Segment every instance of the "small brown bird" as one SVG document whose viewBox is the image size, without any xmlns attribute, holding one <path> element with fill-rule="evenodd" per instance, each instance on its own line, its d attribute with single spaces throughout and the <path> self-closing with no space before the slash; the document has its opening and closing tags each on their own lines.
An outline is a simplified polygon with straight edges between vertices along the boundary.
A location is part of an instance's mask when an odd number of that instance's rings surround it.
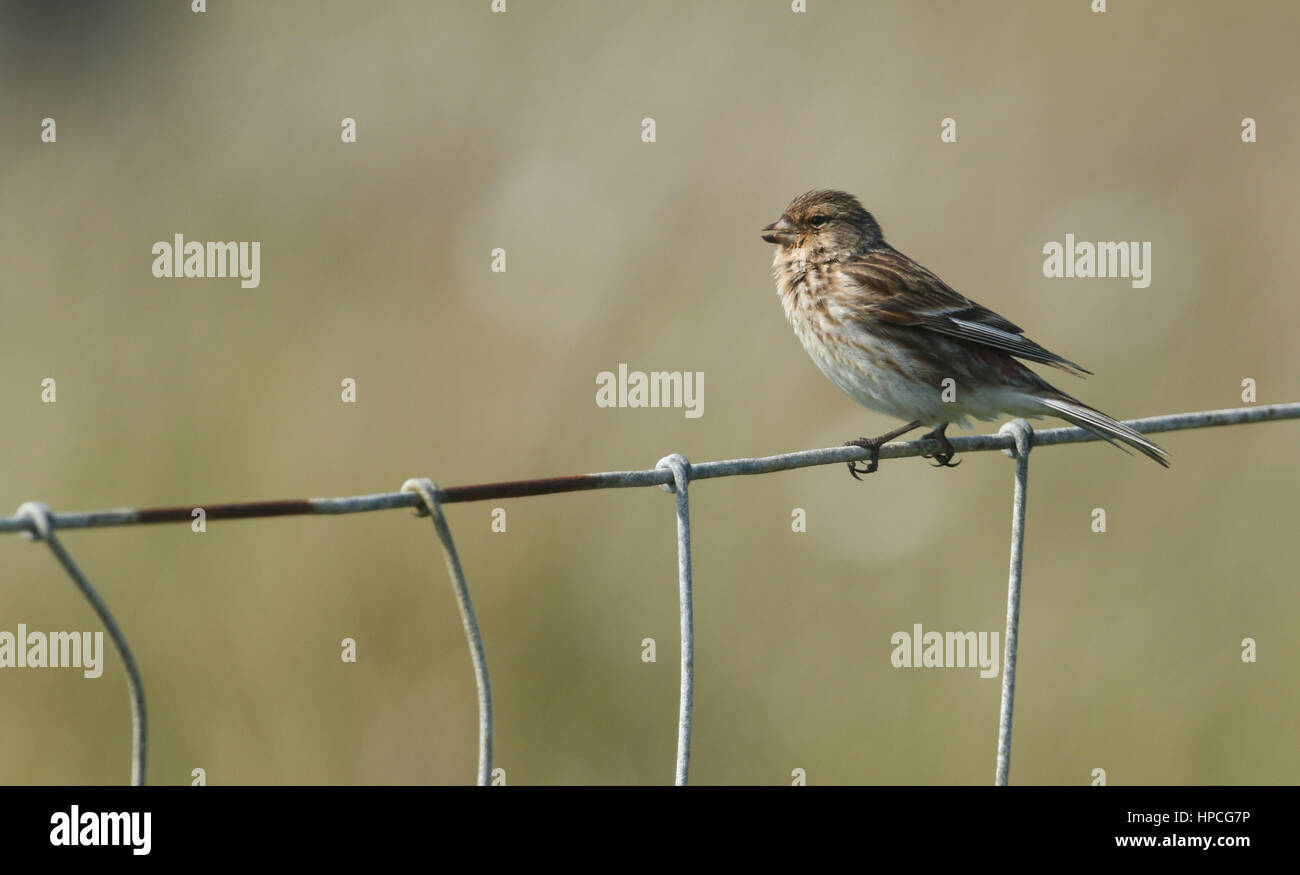
<svg viewBox="0 0 1300 875">
<path fill-rule="evenodd" d="M 827 377 L 857 403 L 909 423 L 879 437 L 845 442 L 871 450 L 870 464 L 864 469 L 848 463 L 853 476 L 876 471 L 880 445 L 922 425 L 933 429 L 925 436 L 939 442 L 936 464 L 951 467 L 954 451 L 944 432 L 949 424 L 968 425 L 969 418 L 988 421 L 1006 415 L 1030 418 L 1053 415 L 1085 429 L 1115 445 L 1118 439 L 1168 468 L 1168 454 L 1137 431 L 1051 386 L 1017 359 L 1050 365 L 1077 376 L 1092 373 L 1025 338 L 1020 327 L 953 290 L 933 273 L 886 243 L 878 223 L 856 198 L 842 191 L 812 191 L 793 200 L 778 220 L 763 229 L 763 240 L 778 245 L 773 267 L 779 294 L 787 317 L 808 354 Z"/>
</svg>

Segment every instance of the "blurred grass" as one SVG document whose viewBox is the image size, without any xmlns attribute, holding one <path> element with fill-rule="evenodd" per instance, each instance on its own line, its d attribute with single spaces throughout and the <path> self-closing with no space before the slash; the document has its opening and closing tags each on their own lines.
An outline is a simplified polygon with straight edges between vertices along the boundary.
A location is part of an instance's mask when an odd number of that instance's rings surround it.
<svg viewBox="0 0 1300 875">
<path fill-rule="evenodd" d="M 1093 16 L 1084 4 L 818 3 L 804 16 L 779 3 L 518 3 L 493 16 L 485 3 L 228 3 L 193 16 L 183 4 L 0 3 L 0 262 L 6 270 L 1 403 L 11 418 L 0 474 L 11 507 L 36 498 L 62 509 L 349 494 L 395 489 L 411 475 L 458 483 L 646 466 L 673 450 L 699 461 L 828 445 L 889 425 L 852 405 L 809 363 L 781 316 L 759 230 L 802 190 L 833 185 L 861 195 L 896 246 L 1098 376 L 1067 388 L 1119 418 L 1238 405 L 1242 378 L 1257 379 L 1261 403 L 1299 399 L 1297 356 L 1294 7 L 1285 4 L 1141 3 Z M 1040 452 L 1032 464 L 1013 782 L 1083 783 L 1101 766 L 1112 783 L 1297 783 L 1296 720 L 1294 424 L 1167 435 L 1172 471 L 1093 445 Z M 971 672 L 892 669 L 888 636 L 902 628 L 1002 630 L 1011 464 L 990 453 L 943 472 L 901 461 L 859 485 L 838 467 L 711 482 L 693 490 L 698 677 L 692 778 L 699 783 L 780 783 L 802 767 L 813 783 L 989 783 L 1000 682 Z M 395 512 L 357 517 L 212 524 L 202 537 L 180 527 L 71 533 L 64 539 L 127 629 L 150 695 L 152 782 L 186 783 L 197 766 L 215 783 L 458 783 L 473 777 L 474 678 L 430 524 Z M 497 710 L 497 763 L 515 784 L 669 782 L 678 693 L 672 501 L 655 489 L 507 501 L 508 533 L 489 532 L 491 504 L 449 507 L 486 642 Z M 0 672 L 4 783 L 117 783 L 127 778 L 129 726 L 121 668 L 112 657 L 97 683 L 60 671 Z M 0 538 L 0 630 L 95 628 L 93 616 L 42 549 Z M 149 246 L 178 232 L 190 239 L 262 241 L 262 285 L 153 279 Z M 1043 279 L 1041 244 L 1076 237 L 1153 241 L 1153 283 Z M 596 409 L 595 374 L 618 366 L 705 372 L 705 411 Z M 58 379 L 58 404 L 39 404 L 40 379 Z M 1240 143 L 1240 119 L 1258 118 L 1260 142 Z M 342 117 L 358 119 L 359 143 L 338 142 Z M 360 663 L 339 662 L 339 641 L 357 638 Z M 58 120 L 58 145 L 38 142 L 43 117 Z M 342 378 L 358 380 L 359 404 L 339 403 Z M 939 143 L 942 117 L 958 119 L 958 143 Z M 1240 663 L 1239 641 L 1259 640 L 1259 663 Z M 488 271 L 495 246 L 508 249 L 508 273 Z M 808 510 L 808 533 L 789 532 L 794 506 Z M 657 118 L 658 143 L 639 141 L 644 116 Z M 1109 532 L 1089 531 L 1096 506 L 1108 509 Z M 645 636 L 658 640 L 658 662 L 640 662 Z"/>
</svg>

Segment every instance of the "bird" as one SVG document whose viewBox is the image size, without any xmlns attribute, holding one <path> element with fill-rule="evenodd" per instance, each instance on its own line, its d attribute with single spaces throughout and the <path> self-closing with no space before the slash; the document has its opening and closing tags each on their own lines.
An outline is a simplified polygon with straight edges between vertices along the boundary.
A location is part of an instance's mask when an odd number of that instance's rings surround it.
<svg viewBox="0 0 1300 875">
<path fill-rule="evenodd" d="M 1058 417 L 1122 449 L 1125 444 L 1168 468 L 1170 454 L 1135 430 L 1053 386 L 1021 361 L 1047 365 L 1079 377 L 1093 373 L 1026 338 L 1021 327 L 954 290 L 937 275 L 886 242 L 879 224 L 854 195 L 838 190 L 812 190 L 794 199 L 777 220 L 762 229 L 762 240 L 777 245 L 772 268 L 785 316 L 807 353 L 827 378 L 858 404 L 908 423 L 877 437 L 846 441 L 845 445 L 866 448 L 871 455 L 865 468 L 849 461 L 849 472 L 857 479 L 878 469 L 879 448 L 886 442 L 923 426 L 931 429 L 924 437 L 939 444 L 931 458 L 936 466 L 955 467 L 955 451 L 944 432 L 951 423 L 968 428 L 970 419 L 989 421 L 1008 415 L 1025 418 Z"/>
</svg>

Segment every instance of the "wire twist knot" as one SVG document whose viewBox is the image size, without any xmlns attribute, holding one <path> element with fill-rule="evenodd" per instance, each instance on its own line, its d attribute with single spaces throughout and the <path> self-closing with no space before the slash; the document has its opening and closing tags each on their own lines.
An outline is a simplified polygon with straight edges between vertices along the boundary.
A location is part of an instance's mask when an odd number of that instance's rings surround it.
<svg viewBox="0 0 1300 875">
<path fill-rule="evenodd" d="M 441 510 L 439 496 L 439 488 L 431 478 L 409 478 L 401 487 L 401 492 L 418 492 L 424 504 L 413 509 L 414 515 L 421 517 L 432 516 L 441 517 Z"/>
<path fill-rule="evenodd" d="M 690 477 L 690 463 L 684 456 L 678 453 L 673 453 L 661 459 L 656 465 L 656 469 L 669 469 L 673 475 L 674 479 L 673 483 L 660 484 L 661 488 L 668 493 L 676 493 L 679 486 L 684 488 Z"/>
<path fill-rule="evenodd" d="M 1026 458 L 1032 446 L 1033 438 L 1033 427 L 1026 419 L 1019 418 L 1006 423 L 1000 427 L 999 434 L 1011 434 L 1015 443 L 1015 449 L 1003 449 L 1004 454 L 1011 458 Z"/>
<path fill-rule="evenodd" d="M 22 533 L 25 539 L 40 541 L 48 539 L 52 529 L 49 506 L 43 503 L 33 501 L 24 503 L 17 509 L 15 516 L 28 519 L 32 521 L 32 529 Z"/>
</svg>

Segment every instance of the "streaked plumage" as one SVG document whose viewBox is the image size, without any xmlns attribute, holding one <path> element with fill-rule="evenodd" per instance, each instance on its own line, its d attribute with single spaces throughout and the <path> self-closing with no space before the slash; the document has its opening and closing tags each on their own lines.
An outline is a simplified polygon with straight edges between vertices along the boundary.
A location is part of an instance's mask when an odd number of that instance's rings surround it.
<svg viewBox="0 0 1300 875">
<path fill-rule="evenodd" d="M 1139 433 L 1050 385 L 1017 359 L 1046 364 L 1080 377 L 1091 372 L 1027 339 L 1019 326 L 951 289 L 941 278 L 885 243 L 879 225 L 852 195 L 837 191 L 813 191 L 794 199 L 778 221 L 764 229 L 764 240 L 779 244 L 773 265 L 778 291 L 787 317 L 805 349 L 827 377 L 859 404 L 898 418 L 930 426 L 941 442 L 947 424 L 968 425 L 969 419 L 990 420 L 1008 415 L 1031 418 L 1054 414 L 1111 442 L 1121 441 L 1168 467 L 1167 453 Z M 941 394 L 946 377 L 955 381 L 956 399 L 946 403 Z"/>
</svg>

